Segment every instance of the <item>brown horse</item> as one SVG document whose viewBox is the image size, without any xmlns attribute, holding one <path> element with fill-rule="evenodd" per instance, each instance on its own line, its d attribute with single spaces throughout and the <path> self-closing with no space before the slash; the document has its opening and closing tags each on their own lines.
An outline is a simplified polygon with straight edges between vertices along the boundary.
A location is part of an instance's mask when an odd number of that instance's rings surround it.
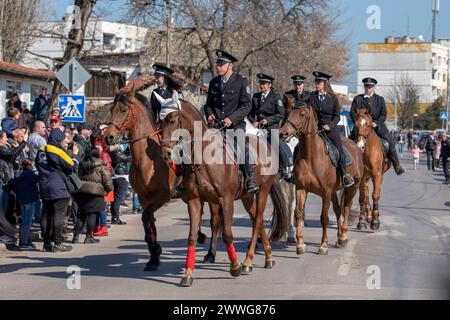
<svg viewBox="0 0 450 320">
<path fill-rule="evenodd" d="M 186 101 L 180 101 L 176 98 L 164 100 L 159 98 L 162 105 L 162 112 L 169 108 L 171 112 L 161 121 L 162 139 L 162 149 L 166 159 L 171 159 L 175 148 L 181 145 L 193 146 L 190 151 L 182 149 L 186 156 L 198 161 L 185 165 L 184 184 L 187 191 L 187 203 L 190 220 L 190 228 L 185 272 L 180 283 L 181 286 L 191 286 L 193 281 L 193 273 L 195 266 L 195 248 L 197 237 L 197 230 L 201 220 L 200 205 L 203 200 L 219 205 L 222 215 L 223 240 L 226 246 L 230 262 L 230 272 L 232 276 L 236 277 L 243 273 L 251 273 L 257 238 L 261 234 L 265 255 L 265 268 L 272 268 L 275 262 L 272 255 L 272 250 L 263 223 L 263 216 L 269 192 L 275 209 L 274 218 L 277 222 L 273 227 L 271 237 L 275 241 L 284 235 L 287 225 L 287 207 L 283 192 L 277 180 L 277 170 L 272 174 L 262 175 L 263 169 L 270 168 L 272 164 L 270 160 L 258 166 L 256 170 L 257 181 L 260 187 L 256 195 L 246 193 L 242 179 L 239 178 L 238 166 L 234 162 L 232 153 L 223 142 L 224 136 L 216 130 L 209 130 L 203 116 L 193 105 Z M 247 252 L 247 256 L 241 268 L 237 258 L 233 243 L 232 224 L 235 199 L 241 199 L 245 208 L 251 216 L 253 227 L 251 241 Z M 212 149 L 211 154 L 213 159 L 223 159 L 223 161 L 208 161 L 202 158 L 207 149 Z M 259 144 L 258 157 L 268 153 L 268 144 Z M 180 133 L 178 129 L 182 129 L 189 136 L 186 140 L 179 138 Z M 218 140 L 220 148 L 211 148 Z M 201 136 L 195 135 L 198 129 Z"/>
<path fill-rule="evenodd" d="M 323 231 L 322 236 L 322 242 L 318 254 L 328 254 L 328 227 L 329 219 L 328 214 L 330 202 L 332 202 L 338 226 L 338 240 L 335 246 L 340 247 L 345 246 L 348 240 L 347 232 L 348 228 L 348 220 L 353 198 L 357 191 L 363 175 L 363 167 L 362 156 L 355 143 L 348 139 L 343 139 L 343 145 L 351 154 L 353 161 L 351 165 L 347 167 L 347 172 L 353 177 L 355 184 L 343 191 L 340 204 L 337 192 L 343 188 L 340 177 L 332 163 L 328 154 L 325 143 L 317 133 L 318 122 L 316 112 L 309 106 L 305 105 L 299 108 L 293 108 L 279 133 L 283 139 L 288 139 L 293 136 L 298 136 L 300 140 L 296 150 L 294 169 L 294 180 L 297 192 L 297 254 L 302 254 L 306 252 L 306 246 L 303 239 L 302 228 L 303 212 L 307 195 L 310 191 L 322 198 L 321 222 Z M 341 224 L 341 214 L 344 219 Z"/>
<path fill-rule="evenodd" d="M 358 109 L 355 127 L 355 134 L 357 138 L 357 146 L 363 151 L 364 175 L 360 187 L 360 194 L 359 198 L 360 210 L 358 229 L 363 230 L 367 228 L 365 221 L 370 222 L 370 226 L 372 230 L 378 230 L 380 226 L 379 215 L 379 202 L 381 191 L 381 187 L 383 180 L 383 175 L 391 166 L 391 161 L 384 162 L 381 142 L 371 125 L 372 119 L 370 113 L 370 109 Z M 371 212 L 369 197 L 369 178 L 373 183 L 373 191 L 372 195 L 373 203 L 373 212 Z"/>
<path fill-rule="evenodd" d="M 145 234 L 145 238 L 151 257 L 144 270 L 149 271 L 157 271 L 160 262 L 161 248 L 157 241 L 157 232 L 154 213 L 171 199 L 177 183 L 177 178 L 172 166 L 168 166 L 161 156 L 161 152 L 159 132 L 153 120 L 150 109 L 146 106 L 146 100 L 143 96 L 136 94 L 134 85 L 128 85 L 124 90 L 118 91 L 111 111 L 111 123 L 106 132 L 107 141 L 110 145 L 117 143 L 120 136 L 129 133 L 132 162 L 129 178 L 132 186 L 137 195 L 144 210 L 142 218 Z M 206 237 L 198 228 L 199 242 L 206 243 Z M 218 215 L 218 207 L 210 207 L 211 211 Z M 151 79 L 145 86 L 151 85 Z"/>
</svg>

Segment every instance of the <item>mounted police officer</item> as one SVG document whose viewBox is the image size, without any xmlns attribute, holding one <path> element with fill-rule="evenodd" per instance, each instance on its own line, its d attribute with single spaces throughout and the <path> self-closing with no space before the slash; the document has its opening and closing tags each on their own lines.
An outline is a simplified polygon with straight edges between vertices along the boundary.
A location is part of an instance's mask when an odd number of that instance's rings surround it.
<svg viewBox="0 0 450 320">
<path fill-rule="evenodd" d="M 154 92 L 158 93 L 162 98 L 167 99 L 172 97 L 174 90 L 179 91 L 181 87 L 173 80 L 171 76 L 174 72 L 173 70 L 165 66 L 156 64 L 153 66 L 155 79 L 156 77 L 157 88 L 153 90 L 150 101 L 152 110 L 154 117 L 155 122 L 159 122 L 159 117 L 161 106 L 159 102 L 154 94 Z"/>
<path fill-rule="evenodd" d="M 236 131 L 241 130 L 241 134 L 245 134 L 245 123 L 244 118 L 248 115 L 251 110 L 251 94 L 247 79 L 233 71 L 233 64 L 238 60 L 230 54 L 221 50 L 216 51 L 217 58 L 216 65 L 218 76 L 214 78 L 210 81 L 207 99 L 205 107 L 205 115 L 210 126 L 215 126 L 219 124 L 228 129 Z M 245 164 L 240 164 L 241 168 L 245 175 L 247 192 L 254 193 L 258 191 L 258 187 L 252 165 L 244 160 Z M 248 145 L 245 143 L 245 158 L 248 159 L 249 154 Z"/>
<path fill-rule="evenodd" d="M 354 99 L 351 107 L 350 116 L 353 122 L 355 122 L 357 117 L 357 109 L 370 109 L 370 113 L 373 120 L 371 125 L 374 129 L 377 135 L 384 140 L 388 141 L 389 145 L 388 157 L 391 159 L 396 173 L 399 175 L 403 174 L 405 170 L 400 164 L 395 145 L 396 144 L 394 139 L 389 132 L 385 123 L 387 115 L 387 110 L 384 98 L 375 93 L 375 87 L 377 83 L 377 80 L 373 78 L 366 78 L 362 80 L 366 92 L 357 96 Z M 352 138 L 354 138 L 354 132 L 352 132 Z"/>
<path fill-rule="evenodd" d="M 352 177 L 346 173 L 346 157 L 343 149 L 341 136 L 337 127 L 340 120 L 340 107 L 338 99 L 331 87 L 329 80 L 331 76 L 321 72 L 316 71 L 312 73 L 315 77 L 315 84 L 316 90 L 311 97 L 310 102 L 316 113 L 318 118 L 318 130 L 324 130 L 326 135 L 338 149 L 340 154 L 338 169 L 341 176 L 344 187 L 348 187 L 354 184 Z"/>
<path fill-rule="evenodd" d="M 307 102 L 308 102 L 309 99 L 311 95 L 311 92 L 304 90 L 304 83 L 305 77 L 301 75 L 295 75 L 290 78 L 293 80 L 294 89 L 285 93 L 295 97 L 296 101 Z"/>
<path fill-rule="evenodd" d="M 271 143 L 271 130 L 278 129 L 280 128 L 280 124 L 285 118 L 285 108 L 278 92 L 277 92 L 272 89 L 274 78 L 265 74 L 259 73 L 257 76 L 260 86 L 261 91 L 253 95 L 252 104 L 252 109 L 248 117 L 249 120 L 255 128 L 262 128 L 267 129 L 269 143 Z M 287 169 L 289 165 L 288 157 L 281 147 L 279 152 L 280 158 L 280 166 L 282 177 L 288 180 L 291 178 L 291 174 Z"/>
</svg>

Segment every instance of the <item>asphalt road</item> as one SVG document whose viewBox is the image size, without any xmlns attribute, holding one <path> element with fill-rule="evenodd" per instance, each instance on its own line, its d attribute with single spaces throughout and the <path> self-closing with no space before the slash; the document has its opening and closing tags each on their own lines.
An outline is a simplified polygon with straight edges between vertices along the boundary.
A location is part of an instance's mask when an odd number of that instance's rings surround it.
<svg viewBox="0 0 450 320">
<path fill-rule="evenodd" d="M 123 219 L 129 223 L 125 226 L 112 226 L 109 236 L 96 245 L 77 244 L 71 253 L 9 252 L 0 257 L 0 299 L 254 299 L 258 300 L 287 299 L 450 299 L 450 189 L 442 184 L 442 172 L 428 173 L 423 163 L 417 171 L 413 171 L 408 155 L 403 161 L 408 172 L 403 176 L 397 178 L 391 170 L 386 176 L 382 189 L 381 206 L 381 228 L 379 232 L 357 232 L 355 222 L 350 226 L 349 243 L 345 249 L 335 248 L 336 234 L 334 214 L 330 209 L 330 249 L 327 256 L 316 255 L 320 243 L 321 231 L 319 218 L 320 206 L 317 196 L 309 196 L 307 204 L 307 226 L 303 235 L 307 245 L 307 254 L 296 256 L 295 245 L 274 244 L 276 266 L 270 270 L 264 269 L 264 257 L 261 250 L 255 258 L 255 266 L 252 274 L 235 278 L 230 277 L 227 255 L 221 242 L 215 265 L 205 265 L 201 263 L 207 249 L 205 245 L 198 246 L 194 285 L 189 288 L 178 287 L 185 261 L 188 227 L 188 219 L 185 205 L 181 202 L 171 202 L 157 213 L 157 223 L 160 242 L 163 248 L 162 263 L 159 271 L 152 273 L 144 272 L 143 268 L 149 258 L 139 215 L 124 215 Z M 234 224 L 235 245 L 241 262 L 245 257 L 245 251 L 251 232 L 250 223 L 241 205 L 237 201 Z M 80 270 L 80 289 L 68 289 L 67 283 L 79 283 L 67 280 L 70 275 L 67 271 L 68 266 L 78 266 Z M 210 236 L 208 216 L 203 222 L 204 231 Z M 355 215 L 359 210 L 354 203 Z"/>
</svg>

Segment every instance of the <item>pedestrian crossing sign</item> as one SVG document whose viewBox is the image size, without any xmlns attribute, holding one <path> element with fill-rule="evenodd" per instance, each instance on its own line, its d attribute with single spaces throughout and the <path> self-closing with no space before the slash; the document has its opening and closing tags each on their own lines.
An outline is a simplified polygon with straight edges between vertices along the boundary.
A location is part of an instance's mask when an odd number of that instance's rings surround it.
<svg viewBox="0 0 450 320">
<path fill-rule="evenodd" d="M 447 112 L 440 112 L 440 119 L 443 120 L 447 120 Z"/>
<path fill-rule="evenodd" d="M 60 95 L 58 104 L 60 109 L 60 114 L 62 122 L 74 122 L 85 123 L 85 96 L 79 95 Z"/>
</svg>

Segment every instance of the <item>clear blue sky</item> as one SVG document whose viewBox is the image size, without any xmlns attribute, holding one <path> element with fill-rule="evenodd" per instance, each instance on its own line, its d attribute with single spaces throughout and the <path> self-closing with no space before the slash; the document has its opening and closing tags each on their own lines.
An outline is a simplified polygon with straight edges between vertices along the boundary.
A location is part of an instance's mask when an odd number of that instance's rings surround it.
<svg viewBox="0 0 450 320">
<path fill-rule="evenodd" d="M 383 42 L 385 37 L 389 35 L 398 36 L 408 35 L 413 36 L 423 35 L 426 41 L 431 41 L 432 25 L 432 15 L 431 6 L 432 0 L 331 0 L 333 5 L 341 10 L 342 14 L 339 19 L 342 25 L 342 27 L 338 34 L 343 35 L 348 34 L 349 46 L 351 49 L 350 55 L 351 59 L 348 66 L 350 76 L 342 80 L 343 83 L 349 85 L 351 91 L 356 89 L 356 79 L 358 43 Z M 450 38 L 450 0 L 440 0 L 440 10 L 437 20 L 437 38 Z M 96 2 L 101 7 L 109 8 L 109 12 L 115 12 L 106 19 L 114 20 L 119 19 L 124 10 L 120 10 L 125 2 L 124 0 L 100 0 Z M 381 29 L 371 30 L 367 28 L 367 20 L 369 16 L 367 9 L 370 5 L 375 5 L 379 7 L 381 11 Z M 68 5 L 73 4 L 73 0 L 53 0 L 54 18 L 58 19 L 62 17 Z"/>
</svg>

